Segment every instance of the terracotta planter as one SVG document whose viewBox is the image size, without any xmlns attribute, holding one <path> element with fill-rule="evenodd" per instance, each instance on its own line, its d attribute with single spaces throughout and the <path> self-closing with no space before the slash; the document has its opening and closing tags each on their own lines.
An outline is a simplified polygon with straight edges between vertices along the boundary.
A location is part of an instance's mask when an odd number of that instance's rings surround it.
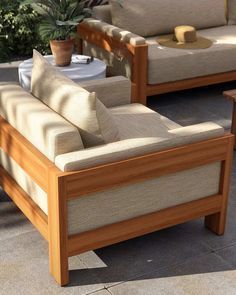
<svg viewBox="0 0 236 295">
<path fill-rule="evenodd" d="M 71 61 L 71 59 L 74 47 L 74 41 L 73 39 L 70 39 L 66 40 L 51 40 L 50 43 L 51 50 L 55 60 L 56 65 L 59 66 L 66 66 L 70 65 Z"/>
</svg>

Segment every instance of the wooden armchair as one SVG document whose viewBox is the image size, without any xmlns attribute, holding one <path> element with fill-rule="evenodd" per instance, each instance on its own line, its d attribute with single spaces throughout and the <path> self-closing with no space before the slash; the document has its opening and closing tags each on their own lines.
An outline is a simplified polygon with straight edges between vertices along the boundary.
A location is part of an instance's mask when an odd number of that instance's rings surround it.
<svg viewBox="0 0 236 295">
<path fill-rule="evenodd" d="M 35 82 L 48 99 L 49 90 L 54 90 L 56 95 L 53 107 L 59 111 L 57 112 L 17 85 L 0 85 L 0 184 L 19 208 L 48 242 L 49 248 L 50 272 L 61 286 L 69 283 L 68 257 L 72 256 L 162 229 L 197 218 L 205 217 L 205 225 L 218 235 L 223 235 L 225 228 L 234 136 L 224 132 L 223 128 L 213 123 L 206 123 L 183 127 L 140 104 L 130 104 L 130 81 L 122 77 L 86 82 L 82 86 L 89 91 L 96 91 L 100 99 L 115 118 L 121 137 L 119 141 L 84 148 L 80 140 L 80 129 L 60 115 L 62 105 L 57 103 L 60 93 L 57 88 L 61 86 L 69 92 L 74 87 L 72 99 L 64 92 L 62 97 L 65 109 L 74 111 L 76 118 L 80 109 L 75 106 L 69 109 L 70 102 L 76 103 L 83 98 L 75 96 L 79 91 L 84 95 L 90 94 L 58 73 L 49 65 L 44 64 L 47 75 L 42 74 Z M 51 79 L 46 92 L 43 79 Z M 54 89 L 55 78 L 58 74 L 60 83 Z M 62 81 L 69 83 L 69 87 L 65 88 Z M 39 63 L 38 70 L 43 70 Z"/>
</svg>

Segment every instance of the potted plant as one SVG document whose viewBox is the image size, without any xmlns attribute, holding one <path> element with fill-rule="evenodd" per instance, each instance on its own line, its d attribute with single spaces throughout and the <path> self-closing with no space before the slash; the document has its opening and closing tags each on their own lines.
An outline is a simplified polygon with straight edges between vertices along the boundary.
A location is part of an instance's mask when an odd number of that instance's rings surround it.
<svg viewBox="0 0 236 295">
<path fill-rule="evenodd" d="M 70 64 L 74 46 L 76 30 L 76 26 L 86 17 L 91 16 L 90 9 L 86 8 L 86 0 L 27 0 L 22 3 L 25 4 L 30 4 L 33 8 L 33 9 L 39 13 L 41 17 L 41 21 L 39 25 L 39 33 L 43 39 L 49 40 L 52 53 L 55 59 L 56 65 L 61 66 L 67 66 Z"/>
</svg>

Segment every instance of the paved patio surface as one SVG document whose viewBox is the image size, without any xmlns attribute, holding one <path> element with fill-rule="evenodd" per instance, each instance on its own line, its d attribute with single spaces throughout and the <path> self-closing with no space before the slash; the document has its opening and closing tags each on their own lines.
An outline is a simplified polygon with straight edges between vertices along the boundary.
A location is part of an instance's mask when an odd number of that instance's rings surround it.
<svg viewBox="0 0 236 295">
<path fill-rule="evenodd" d="M 197 220 L 114 245 L 97 250 L 88 252 L 70 259 L 70 274 L 71 282 L 68 287 L 60 288 L 48 274 L 48 252 L 47 243 L 7 197 L 2 198 L 0 204 L 0 295 L 66 294 L 127 295 L 208 295 L 236 295 L 236 161 L 234 161 L 230 198 L 227 230 L 224 236 L 218 237 L 203 227 L 203 220 Z M 224 99 L 221 94 L 224 89 L 236 88 L 236 83 L 227 83 L 227 84 L 170 94 L 149 99 L 149 106 L 154 109 L 183 125 L 187 125 L 205 121 L 215 121 L 226 128 L 230 128 L 232 106 L 231 102 Z M 16 65 L 9 67 L 0 65 L 0 81 L 10 81 L 17 80 Z"/>
</svg>

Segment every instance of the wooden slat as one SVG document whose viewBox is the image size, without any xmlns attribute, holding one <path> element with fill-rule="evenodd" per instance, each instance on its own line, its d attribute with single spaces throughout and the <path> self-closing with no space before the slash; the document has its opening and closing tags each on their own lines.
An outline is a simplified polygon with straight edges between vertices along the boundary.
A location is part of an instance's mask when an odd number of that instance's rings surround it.
<svg viewBox="0 0 236 295">
<path fill-rule="evenodd" d="M 157 95 L 160 94 L 172 92 L 182 90 L 211 85 L 224 82 L 236 80 L 236 71 L 232 71 L 228 72 L 216 74 L 205 76 L 188 79 L 177 81 L 160 84 L 152 85 L 147 85 L 147 96 Z"/>
<path fill-rule="evenodd" d="M 26 193 L 15 181 L 0 165 L 0 184 L 16 205 L 32 223 L 42 235 L 47 241 L 48 239 L 48 222 L 46 214 L 40 209 Z"/>
<path fill-rule="evenodd" d="M 68 243 L 67 222 L 68 219 L 67 214 L 67 207 L 65 186 L 65 182 L 63 177 L 58 177 L 57 168 L 52 168 L 49 172 L 49 176 L 48 209 L 49 238 L 49 247 L 50 267 L 50 271 L 53 276 L 58 283 L 62 286 L 66 285 L 69 281 L 68 260 L 68 252 L 67 247 Z"/>
<path fill-rule="evenodd" d="M 47 158 L 24 137 L 5 120 L 0 116 L 0 127 L 1 147 L 11 158 L 15 160 L 18 165 L 42 188 L 47 193 L 48 178 L 47 180 L 48 174 L 48 168 L 52 167 L 54 164 Z"/>
<path fill-rule="evenodd" d="M 96 249 L 119 242 L 142 235 L 172 226 L 181 223 L 220 211 L 222 202 L 222 195 L 216 195 L 195 201 L 194 201 L 163 210 L 125 221 L 110 225 L 91 231 L 69 237 L 69 242 L 68 251 L 70 257 L 90 250 Z"/>
<path fill-rule="evenodd" d="M 65 174 L 67 190 L 67 198 L 70 199 L 77 198 L 84 195 L 100 191 L 104 191 L 115 186 L 116 186 L 140 182 L 148 179 L 181 171 L 203 165 L 208 163 L 225 160 L 228 146 L 228 141 L 234 136 L 230 134 L 222 137 L 188 145 L 142 156 L 127 160 L 109 164 L 90 169 L 84 170 L 77 172 Z"/>
<path fill-rule="evenodd" d="M 98 30 L 90 28 L 89 26 L 84 23 L 80 23 L 78 27 L 78 33 L 81 38 L 86 41 L 95 45 L 100 48 L 102 48 L 107 51 L 110 52 L 114 52 L 120 54 L 124 57 L 128 58 L 132 55 L 134 54 L 134 48 L 135 47 L 130 44 L 125 42 L 121 42 L 119 39 L 112 36 L 108 36 L 108 35 Z"/>
</svg>

